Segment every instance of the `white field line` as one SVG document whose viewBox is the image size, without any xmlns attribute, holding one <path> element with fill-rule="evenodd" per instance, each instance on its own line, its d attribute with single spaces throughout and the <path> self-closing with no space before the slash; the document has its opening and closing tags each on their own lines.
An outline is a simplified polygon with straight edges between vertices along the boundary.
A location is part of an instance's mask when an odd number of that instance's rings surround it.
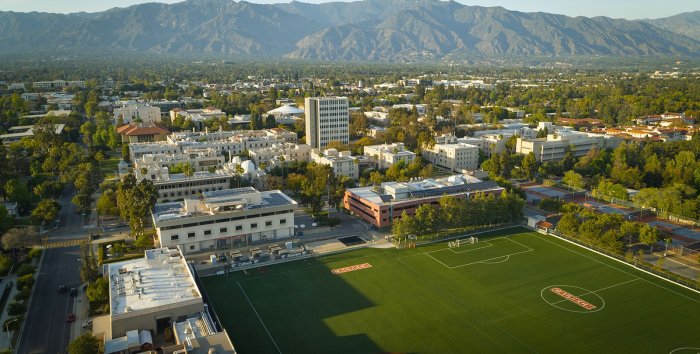
<svg viewBox="0 0 700 354">
<path fill-rule="evenodd" d="M 244 289 L 242 288 L 241 284 L 237 280 L 237 284 L 247 300 L 249 304 L 255 313 L 259 320 L 263 326 L 269 337 L 279 353 L 281 354 L 282 352 L 278 346 L 276 342 L 269 331 L 267 327 L 255 308 Z"/>
<path fill-rule="evenodd" d="M 629 283 L 639 280 L 641 279 L 637 278 L 636 279 L 632 279 L 627 281 L 616 284 L 603 288 L 592 291 L 589 291 L 585 293 L 577 295 L 576 296 L 580 298 L 583 296 L 593 294 L 599 295 L 596 293 L 609 289 Z M 557 301 L 550 304 L 557 304 L 566 301 L 570 301 L 566 299 L 562 299 L 564 300 Z"/>
<path fill-rule="evenodd" d="M 449 269 L 453 269 L 452 268 L 441 261 L 434 257 L 428 253 L 422 253 L 428 256 L 437 262 Z"/>
<path fill-rule="evenodd" d="M 486 241 L 483 242 L 479 242 L 485 244 L 487 244 L 482 247 L 469 248 L 465 250 L 461 251 L 455 251 L 454 248 L 456 247 L 450 248 L 447 249 L 456 254 L 459 254 L 473 251 L 490 247 L 492 247 L 494 246 Z M 440 251 L 444 251 L 444 249 L 442 250 L 438 250 Z M 435 251 L 430 251 L 433 252 L 437 252 Z M 458 247 L 461 248 L 462 246 Z"/>
<path fill-rule="evenodd" d="M 450 269 L 454 269 L 480 263 L 485 263 L 489 261 L 511 256 L 519 254 L 531 252 L 534 251 L 531 249 L 530 249 L 522 251 L 508 254 L 486 259 L 473 262 L 452 267 L 450 267 Z"/>
<path fill-rule="evenodd" d="M 510 256 L 530 252 L 535 250 L 530 247 L 526 246 L 519 242 L 512 240 L 508 237 L 500 237 L 492 239 L 483 242 L 489 243 L 489 247 L 495 246 L 488 241 L 494 241 L 498 240 L 503 239 L 513 242 L 518 245 L 524 248 L 524 251 L 500 255 L 496 257 L 489 258 L 455 266 L 449 266 L 443 262 L 434 257 L 430 253 L 442 252 L 447 250 L 452 251 L 450 247 L 423 253 L 444 266 L 449 269 L 454 269 L 471 265 L 475 264 L 482 263 L 488 264 L 488 261 L 499 259 Z M 464 253 L 469 251 L 487 248 L 488 247 L 482 247 L 478 248 L 474 248 L 466 251 L 458 252 L 452 252 L 457 253 Z"/>
<path fill-rule="evenodd" d="M 587 258 L 603 265 L 634 277 L 678 295 L 694 302 L 700 303 L 700 300 L 697 300 L 680 293 L 661 285 L 639 277 L 632 273 L 608 264 L 584 254 L 550 241 L 543 237 L 537 237 L 540 239 L 551 244 Z M 677 283 L 642 269 L 638 268 L 633 265 L 612 257 L 565 239 L 555 236 L 551 236 L 566 242 L 595 253 L 633 268 L 675 285 L 685 288 L 696 293 L 700 293 L 700 291 L 691 288 Z"/>
</svg>

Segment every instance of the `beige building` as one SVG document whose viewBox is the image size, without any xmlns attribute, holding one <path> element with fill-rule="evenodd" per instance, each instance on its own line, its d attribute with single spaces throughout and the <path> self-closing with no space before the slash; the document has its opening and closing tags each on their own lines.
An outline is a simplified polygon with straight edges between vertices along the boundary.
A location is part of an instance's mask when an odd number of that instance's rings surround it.
<svg viewBox="0 0 700 354">
<path fill-rule="evenodd" d="M 462 143 L 435 143 L 431 148 L 426 147 L 422 153 L 422 158 L 434 165 L 450 169 L 451 171 L 460 172 L 464 170 L 475 170 L 479 168 L 479 147 L 473 145 Z"/>
<path fill-rule="evenodd" d="M 249 157 L 255 164 L 259 166 L 260 162 L 264 162 L 268 166 L 272 166 L 282 161 L 290 162 L 309 161 L 310 157 L 311 147 L 306 144 L 278 143 L 269 147 L 255 148 L 249 150 Z"/>
<path fill-rule="evenodd" d="M 180 200 L 198 195 L 207 192 L 227 189 L 230 188 L 233 174 L 223 170 L 218 170 L 214 172 L 205 171 L 195 172 L 190 176 L 185 175 L 184 173 L 170 174 L 168 168 L 155 164 L 147 166 L 145 171 L 139 169 L 135 169 L 135 176 L 137 180 L 148 179 L 152 181 L 158 190 L 158 197 L 157 202 L 162 202 Z"/>
<path fill-rule="evenodd" d="M 363 152 L 365 156 L 375 161 L 380 169 L 387 168 L 400 161 L 404 161 L 407 166 L 415 160 L 416 154 L 410 151 L 406 150 L 403 143 L 394 143 L 392 144 L 386 144 L 365 146 Z"/>
<path fill-rule="evenodd" d="M 114 109 L 114 116 L 115 122 L 118 122 L 120 117 L 122 118 L 122 122 L 126 124 L 130 123 L 135 120 L 139 119 L 143 122 L 160 122 L 161 118 L 161 111 L 159 107 L 157 107 L 139 104 L 129 104 L 122 107 Z"/>
<path fill-rule="evenodd" d="M 603 148 L 614 147 L 619 143 L 619 139 L 598 134 L 562 130 L 554 134 L 548 134 L 546 138 L 518 138 L 516 145 L 516 152 L 520 154 L 526 155 L 533 151 L 537 161 L 545 162 L 550 161 L 557 161 L 562 160 L 568 147 L 574 157 L 580 157 L 585 155 L 593 148 Z"/>
<path fill-rule="evenodd" d="M 159 167 L 164 167 L 171 168 L 176 165 L 183 164 L 190 164 L 194 171 L 208 171 L 211 169 L 221 169 L 225 161 L 224 157 L 218 154 L 216 150 L 210 148 L 200 149 L 188 148 L 183 153 L 167 154 L 160 154 L 156 155 L 146 154 L 139 159 L 134 161 L 134 169 L 139 170 L 146 169 L 147 172 L 143 175 L 149 176 L 151 174 L 147 171 L 158 171 Z"/>
<path fill-rule="evenodd" d="M 336 176 L 345 176 L 357 180 L 359 177 L 359 162 L 356 158 L 352 157 L 350 151 L 339 152 L 337 149 L 328 149 L 321 151 L 318 149 L 312 149 L 310 156 L 312 161 L 318 164 L 330 166 L 333 170 Z"/>
</svg>

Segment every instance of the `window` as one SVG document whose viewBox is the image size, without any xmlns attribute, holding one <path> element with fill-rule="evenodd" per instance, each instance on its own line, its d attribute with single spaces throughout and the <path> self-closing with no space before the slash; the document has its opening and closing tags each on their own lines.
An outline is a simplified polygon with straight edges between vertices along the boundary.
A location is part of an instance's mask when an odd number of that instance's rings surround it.
<svg viewBox="0 0 700 354">
<path fill-rule="evenodd" d="M 271 226 L 272 225 L 272 221 L 266 221 L 265 224 L 265 226 Z"/>
<path fill-rule="evenodd" d="M 287 219 L 286 221 L 286 219 L 280 219 L 279 222 L 281 225 L 286 224 Z"/>
<path fill-rule="evenodd" d="M 188 238 L 194 238 L 195 236 L 195 232 L 189 232 L 188 234 Z"/>
<path fill-rule="evenodd" d="M 226 233 L 227 232 L 227 228 L 220 228 L 220 233 Z"/>
<path fill-rule="evenodd" d="M 189 248 L 190 250 L 194 250 L 195 248 L 195 246 L 194 245 L 190 245 Z"/>
<path fill-rule="evenodd" d="M 170 237 L 171 241 L 178 240 L 179 238 L 179 236 L 177 235 L 171 235 Z"/>
<path fill-rule="evenodd" d="M 242 229 L 242 225 L 237 225 L 236 227 L 236 231 L 241 231 Z"/>
<path fill-rule="evenodd" d="M 250 228 L 252 229 L 257 228 L 257 223 L 251 223 Z"/>
<path fill-rule="evenodd" d="M 211 235 L 211 230 L 205 230 L 204 233 L 204 235 Z"/>
</svg>

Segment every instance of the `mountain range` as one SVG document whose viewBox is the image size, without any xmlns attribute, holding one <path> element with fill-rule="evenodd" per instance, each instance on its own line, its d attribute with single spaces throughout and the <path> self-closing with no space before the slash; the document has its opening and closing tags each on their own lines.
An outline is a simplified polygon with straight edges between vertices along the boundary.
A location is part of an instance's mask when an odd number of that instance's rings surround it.
<svg viewBox="0 0 700 354">
<path fill-rule="evenodd" d="M 33 53 L 52 51 L 90 52 L 95 51 L 219 55 L 230 57 L 256 57 L 351 61 L 409 62 L 479 56 L 577 56 L 581 55 L 694 57 L 700 55 L 700 11 L 684 13 L 669 18 L 649 20 L 628 20 L 603 17 L 573 17 L 539 12 L 527 13 L 507 10 L 501 7 L 466 6 L 453 1 L 427 0 L 373 0 L 311 4 L 294 1 L 282 4 L 259 4 L 226 0 L 189 0 L 175 4 L 148 3 L 94 13 L 75 13 L 69 14 L 0 12 L 0 53 Z"/>
</svg>

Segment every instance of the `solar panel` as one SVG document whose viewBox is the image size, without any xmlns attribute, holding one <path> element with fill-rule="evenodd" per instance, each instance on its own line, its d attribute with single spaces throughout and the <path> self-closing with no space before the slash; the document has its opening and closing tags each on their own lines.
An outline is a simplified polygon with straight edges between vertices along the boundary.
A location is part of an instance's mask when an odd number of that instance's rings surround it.
<svg viewBox="0 0 700 354">
<path fill-rule="evenodd" d="M 381 198 L 382 202 L 389 202 L 394 198 L 390 195 L 380 195 L 380 200 Z"/>
<path fill-rule="evenodd" d="M 467 192 L 479 191 L 493 189 L 498 187 L 498 183 L 491 181 L 484 181 L 482 182 L 472 183 L 460 185 L 449 186 L 438 188 L 415 191 L 409 193 L 410 197 L 415 198 L 420 198 L 436 196 L 447 194 L 449 195 Z"/>
</svg>

